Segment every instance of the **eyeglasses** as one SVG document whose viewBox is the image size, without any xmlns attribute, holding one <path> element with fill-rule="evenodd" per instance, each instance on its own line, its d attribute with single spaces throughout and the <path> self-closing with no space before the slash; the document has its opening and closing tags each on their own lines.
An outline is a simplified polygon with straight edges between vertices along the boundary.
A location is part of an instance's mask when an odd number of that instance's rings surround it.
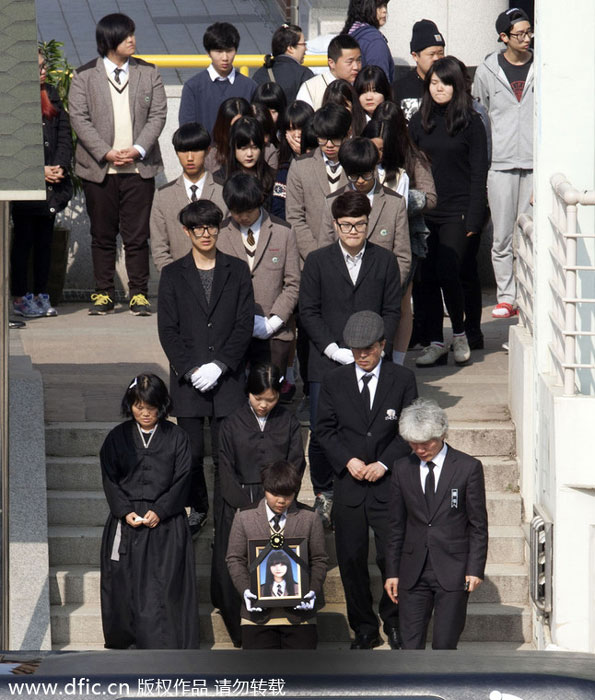
<svg viewBox="0 0 595 700">
<path fill-rule="evenodd" d="M 367 182 L 372 181 L 375 177 L 375 171 L 370 171 L 370 172 L 347 175 L 348 180 L 353 183 L 356 183 L 360 178 Z"/>
<path fill-rule="evenodd" d="M 201 238 L 207 233 L 211 236 L 216 237 L 219 233 L 219 227 L 210 225 L 212 226 L 198 226 L 189 228 L 195 238 Z"/>
<path fill-rule="evenodd" d="M 348 234 L 355 230 L 358 233 L 366 233 L 368 224 L 368 220 L 355 223 L 342 222 L 336 221 L 337 224 L 340 230 L 343 234 Z"/>
<path fill-rule="evenodd" d="M 339 147 L 343 144 L 343 139 L 334 139 L 322 138 L 318 138 L 317 141 L 319 146 L 321 147 L 325 146 L 329 143 L 330 143 L 334 146 Z"/>
<path fill-rule="evenodd" d="M 526 38 L 533 39 L 535 35 L 533 31 L 520 31 L 522 32 L 514 33 L 509 33 L 509 37 L 514 37 L 517 41 L 521 41 L 525 39 Z"/>
</svg>

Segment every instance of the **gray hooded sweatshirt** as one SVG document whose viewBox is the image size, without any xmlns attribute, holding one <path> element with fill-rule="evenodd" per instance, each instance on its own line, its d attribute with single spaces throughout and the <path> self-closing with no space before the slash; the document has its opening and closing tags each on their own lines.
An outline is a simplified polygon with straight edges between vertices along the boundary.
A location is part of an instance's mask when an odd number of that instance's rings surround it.
<svg viewBox="0 0 595 700">
<path fill-rule="evenodd" d="M 517 168 L 533 170 L 533 105 L 534 83 L 534 65 L 530 66 L 520 103 L 517 99 L 503 70 L 498 63 L 498 52 L 494 52 L 476 69 L 472 92 L 487 109 L 491 123 L 493 144 L 491 170 L 509 170 Z"/>
</svg>

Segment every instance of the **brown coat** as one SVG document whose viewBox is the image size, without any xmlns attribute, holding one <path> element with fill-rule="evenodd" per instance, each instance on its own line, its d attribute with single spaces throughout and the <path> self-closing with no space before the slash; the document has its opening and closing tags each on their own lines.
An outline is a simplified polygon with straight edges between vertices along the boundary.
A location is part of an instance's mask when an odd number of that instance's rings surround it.
<svg viewBox="0 0 595 700">
<path fill-rule="evenodd" d="M 307 539 L 310 570 L 309 581 L 309 589 L 316 593 L 316 610 L 295 615 L 297 621 L 301 618 L 306 619 L 311 616 L 324 605 L 323 586 L 326 575 L 328 558 L 325 547 L 324 531 L 319 516 L 313 510 L 294 501 L 288 510 L 284 531 L 284 538 L 303 537 Z M 232 582 L 242 596 L 244 591 L 251 588 L 251 580 L 248 564 L 248 540 L 261 539 L 269 540 L 270 533 L 264 498 L 257 507 L 238 511 L 235 515 L 229 539 L 226 561 Z M 250 614 L 242 604 L 242 617 L 250 619 Z M 309 591 L 301 591 L 304 596 Z"/>
<path fill-rule="evenodd" d="M 112 148 L 114 140 L 114 122 L 108 78 L 103 60 L 100 56 L 75 70 L 69 94 L 69 113 L 72 126 L 78 138 L 75 154 L 75 172 L 80 177 L 95 183 L 102 182 L 107 172 L 108 166 L 105 156 Z M 145 158 L 136 162 L 141 177 L 147 179 L 154 177 L 163 167 L 158 141 L 165 124 L 167 112 L 167 99 L 161 77 L 156 66 L 139 59 L 130 58 L 128 93 L 133 132 L 133 143 L 141 146 L 146 152 Z"/>
<path fill-rule="evenodd" d="M 179 211 L 190 203 L 182 174 L 179 177 L 156 190 L 152 206 L 150 220 L 151 251 L 154 263 L 158 271 L 170 263 L 189 253 L 192 247 L 190 241 L 184 232 L 178 218 Z M 207 173 L 200 199 L 213 201 L 227 216 L 227 208 L 223 200 L 221 184 L 215 183 L 211 174 Z"/>
<path fill-rule="evenodd" d="M 310 252 L 328 244 L 328 240 L 320 241 L 319 237 L 324 210 L 326 197 L 330 192 L 330 188 L 323 156 L 319 147 L 310 153 L 293 160 L 288 171 L 286 201 L 286 215 L 287 221 L 292 227 L 295 233 L 302 264 Z M 347 178 L 342 171 L 339 183 L 339 188 L 347 184 Z"/>
<path fill-rule="evenodd" d="M 255 301 L 255 314 L 267 317 L 275 315 L 284 320 L 284 325 L 271 337 L 289 342 L 294 336 L 293 331 L 286 326 L 297 304 L 300 279 L 299 256 L 294 233 L 289 225 L 275 217 L 271 217 L 263 210 L 263 217 L 251 275 Z M 238 225 L 230 217 L 223 224 L 217 240 L 217 248 L 227 254 L 246 261 L 247 257 Z"/>
<path fill-rule="evenodd" d="M 373 203 L 369 219 L 367 240 L 393 252 L 397 259 L 399 268 L 400 278 L 403 282 L 407 280 L 411 264 L 411 249 L 406 205 L 403 197 L 377 182 L 374 189 Z M 320 245 L 328 245 L 337 240 L 337 235 L 333 225 L 333 218 L 331 210 L 332 204 L 335 198 L 350 188 L 349 184 L 326 197 L 325 210 L 323 216 L 319 239 Z"/>
</svg>

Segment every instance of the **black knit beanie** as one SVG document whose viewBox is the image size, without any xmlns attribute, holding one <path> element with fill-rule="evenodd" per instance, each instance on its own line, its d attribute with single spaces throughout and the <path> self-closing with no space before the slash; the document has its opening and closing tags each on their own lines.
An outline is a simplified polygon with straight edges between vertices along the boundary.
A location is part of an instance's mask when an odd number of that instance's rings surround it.
<svg viewBox="0 0 595 700">
<path fill-rule="evenodd" d="M 436 24 L 432 21 L 427 19 L 422 19 L 414 24 L 412 32 L 412 36 L 410 44 L 410 51 L 418 53 L 428 47 L 433 46 L 445 46 L 445 42 L 443 37 L 439 31 Z"/>
</svg>

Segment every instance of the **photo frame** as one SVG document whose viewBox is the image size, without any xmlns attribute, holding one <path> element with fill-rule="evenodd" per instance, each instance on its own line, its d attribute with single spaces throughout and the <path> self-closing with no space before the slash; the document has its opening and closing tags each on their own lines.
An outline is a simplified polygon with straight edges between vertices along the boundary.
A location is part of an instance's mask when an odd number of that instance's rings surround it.
<svg viewBox="0 0 595 700">
<path fill-rule="evenodd" d="M 256 594 L 258 599 L 255 605 L 265 608 L 280 607 L 292 607 L 298 604 L 309 591 L 309 570 L 298 561 L 308 563 L 308 547 L 306 538 L 284 538 L 283 548 L 272 548 L 252 571 L 253 565 L 270 545 L 270 539 L 249 540 L 249 567 L 251 571 L 251 590 Z M 279 594 L 275 593 L 275 587 L 281 586 Z M 296 558 L 289 555 L 286 550 L 290 550 Z M 271 566 L 277 566 L 276 572 L 272 570 Z"/>
</svg>

